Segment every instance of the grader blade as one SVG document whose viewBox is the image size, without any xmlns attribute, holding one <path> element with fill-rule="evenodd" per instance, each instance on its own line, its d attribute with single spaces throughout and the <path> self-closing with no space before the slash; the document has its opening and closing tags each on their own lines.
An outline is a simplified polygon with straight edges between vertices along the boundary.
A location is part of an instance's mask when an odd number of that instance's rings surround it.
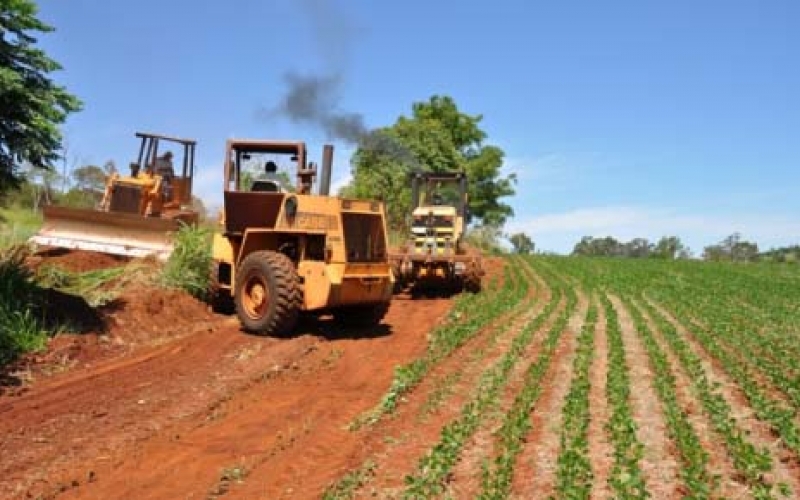
<svg viewBox="0 0 800 500">
<path fill-rule="evenodd" d="M 152 255 L 161 260 L 166 260 L 172 252 L 174 247 L 173 233 L 179 229 L 178 220 L 142 217 L 136 214 L 132 214 L 51 206 L 46 206 L 43 210 L 43 224 L 38 233 L 31 238 L 32 242 L 45 246 L 73 249 L 79 249 L 124 256 L 141 257 Z"/>
</svg>

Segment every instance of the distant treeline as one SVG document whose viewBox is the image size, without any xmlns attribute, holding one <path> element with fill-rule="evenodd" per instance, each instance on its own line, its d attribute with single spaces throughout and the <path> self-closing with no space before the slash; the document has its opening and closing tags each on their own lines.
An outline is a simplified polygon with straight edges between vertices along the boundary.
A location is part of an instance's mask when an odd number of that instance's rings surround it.
<svg viewBox="0 0 800 500">
<path fill-rule="evenodd" d="M 800 260 L 800 245 L 791 245 L 793 246 L 782 247 L 777 249 L 773 249 L 759 254 L 759 259 L 764 261 L 796 263 Z"/>
<path fill-rule="evenodd" d="M 600 238 L 585 236 L 574 247 L 571 255 L 582 256 L 592 256 L 638 258 L 683 259 L 693 258 L 692 251 L 676 236 L 666 236 L 653 243 L 645 238 L 635 238 L 627 242 L 623 242 L 609 236 Z M 700 256 L 703 260 L 714 261 L 752 262 L 759 261 L 796 263 L 800 257 L 800 245 L 786 247 L 760 252 L 757 244 L 743 239 L 739 233 L 734 233 L 717 244 L 706 246 Z"/>
</svg>

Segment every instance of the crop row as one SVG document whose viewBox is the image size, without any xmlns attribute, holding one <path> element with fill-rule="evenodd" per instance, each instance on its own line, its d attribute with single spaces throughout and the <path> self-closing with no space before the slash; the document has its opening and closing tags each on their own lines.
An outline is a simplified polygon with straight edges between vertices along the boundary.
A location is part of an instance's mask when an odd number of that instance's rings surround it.
<svg viewBox="0 0 800 500">
<path fill-rule="evenodd" d="M 715 430 L 722 437 L 735 466 L 742 475 L 756 498 L 773 498 L 772 491 L 773 487 L 765 478 L 765 474 L 772 470 L 771 455 L 765 450 L 757 449 L 747 438 L 746 434 L 741 430 L 732 414 L 731 406 L 720 393 L 714 389 L 714 385 L 709 379 L 699 357 L 693 351 L 671 323 L 650 305 L 644 304 L 647 311 L 657 326 L 662 336 L 675 354 L 683 368 L 691 379 L 692 385 L 702 404 Z M 638 309 L 633 305 L 632 310 L 639 314 Z"/>
<path fill-rule="evenodd" d="M 486 342 L 474 347 L 468 354 L 467 363 L 463 369 L 456 370 L 434 381 L 432 390 L 422 407 L 418 416 L 421 419 L 438 407 L 442 405 L 448 397 L 454 393 L 456 386 L 462 379 L 466 373 L 470 371 L 469 367 L 483 366 L 489 353 L 496 352 L 497 344 L 500 339 L 505 337 L 512 328 L 520 328 L 524 326 L 541 313 L 541 309 L 552 302 L 552 292 L 547 292 L 543 294 L 537 294 L 534 302 L 528 301 L 521 301 L 516 309 L 507 316 L 508 321 L 503 321 L 503 327 L 491 329 L 486 338 Z M 550 290 L 541 277 L 533 273 L 528 264 L 521 267 L 525 277 L 534 288 Z M 538 303 L 547 296 L 547 302 L 542 304 Z"/>
<path fill-rule="evenodd" d="M 679 472 L 691 498 L 710 498 L 719 480 L 708 473 L 709 454 L 702 446 L 701 442 L 678 399 L 675 376 L 667 355 L 655 339 L 654 335 L 640 311 L 629 300 L 623 299 L 626 307 L 631 313 L 637 333 L 642 340 L 653 368 L 654 376 L 653 384 L 661 402 L 670 438 L 676 443 L 683 467 Z"/>
<path fill-rule="evenodd" d="M 485 418 L 487 410 L 495 408 L 498 404 L 502 388 L 506 386 L 510 372 L 518 362 L 536 333 L 554 312 L 560 302 L 563 291 L 557 283 L 551 283 L 551 299 L 543 310 L 523 328 L 513 340 L 509 348 L 497 362 L 483 373 L 470 399 L 462 408 L 458 417 L 443 428 L 440 439 L 419 461 L 415 473 L 406 477 L 406 489 L 403 495 L 407 498 L 426 498 L 443 493 L 446 479 L 456 461 L 467 438 L 473 435 Z"/>
<path fill-rule="evenodd" d="M 396 367 L 394 378 L 390 387 L 378 406 L 358 419 L 350 426 L 352 430 L 377 422 L 383 415 L 394 411 L 400 399 L 417 385 L 434 366 L 453 352 L 494 320 L 518 306 L 520 302 L 528 293 L 529 283 L 521 274 L 521 266 L 507 264 L 504 269 L 505 278 L 500 289 L 495 291 L 489 290 L 479 294 L 469 294 L 460 296 L 447 321 L 431 333 L 431 341 L 425 354 L 408 364 Z"/>
<path fill-rule="evenodd" d="M 578 341 L 577 353 L 573 363 L 573 377 L 563 410 L 563 415 L 560 440 L 560 451 L 557 464 L 557 490 L 559 498 L 588 499 L 592 490 L 593 477 L 588 445 L 588 434 L 590 419 L 590 405 L 589 396 L 591 388 L 590 370 L 594 356 L 597 315 L 597 307 L 590 297 L 590 303 Z"/>
<path fill-rule="evenodd" d="M 558 342 L 577 306 L 577 297 L 573 288 L 566 288 L 567 305 L 558 316 L 547 334 L 538 358 L 530 366 L 525 374 L 523 386 L 503 420 L 502 424 L 497 433 L 498 440 L 495 458 L 485 466 L 483 471 L 481 499 L 507 498 L 510 491 L 516 457 L 522 449 L 531 427 L 530 413 L 543 389 L 541 382 L 549 367 Z"/>
<path fill-rule="evenodd" d="M 739 362 L 752 366 L 759 372 L 763 374 L 786 396 L 796 411 L 800 411 L 800 374 L 797 367 L 797 361 L 800 357 L 800 351 L 797 346 L 797 339 L 789 335 L 780 336 L 769 334 L 774 325 L 757 324 L 757 320 L 740 315 L 736 310 L 737 304 L 696 296 L 692 303 L 688 303 L 686 296 L 675 291 L 655 295 L 660 301 L 681 312 L 682 317 L 693 320 L 694 325 L 712 325 L 720 346 L 733 353 L 748 353 Z M 707 326 L 702 329 L 713 329 Z"/>
<path fill-rule="evenodd" d="M 757 418 L 768 423 L 776 434 L 780 436 L 784 444 L 798 456 L 800 456 L 800 430 L 795 422 L 796 411 L 782 403 L 769 396 L 757 381 L 753 366 L 743 359 L 742 355 L 733 351 L 720 340 L 730 334 L 724 329 L 718 328 L 713 332 L 689 318 L 688 312 L 680 314 L 683 319 L 682 323 L 690 329 L 692 335 L 702 347 L 706 351 L 718 361 L 724 370 L 739 386 L 755 412 Z M 682 307 L 677 307 L 675 311 L 682 311 Z"/>
<path fill-rule="evenodd" d="M 609 479 L 609 483 L 616 493 L 615 497 L 623 499 L 639 499 L 648 497 L 646 486 L 639 463 L 643 454 L 643 446 L 637 437 L 637 426 L 630 409 L 630 379 L 623 340 L 617 314 L 607 296 L 601 294 L 601 301 L 604 308 L 609 349 L 607 383 L 606 389 L 611 415 L 606 427 L 610 435 L 614 453 L 614 463 Z"/>
</svg>

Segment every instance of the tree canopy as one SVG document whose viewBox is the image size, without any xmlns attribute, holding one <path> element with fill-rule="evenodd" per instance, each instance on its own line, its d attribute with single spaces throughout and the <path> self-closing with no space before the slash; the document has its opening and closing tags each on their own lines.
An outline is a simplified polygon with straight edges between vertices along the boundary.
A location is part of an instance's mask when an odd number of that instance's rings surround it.
<svg viewBox="0 0 800 500">
<path fill-rule="evenodd" d="M 37 18 L 37 7 L 32 0 L 0 0 L 0 192 L 20 184 L 19 170 L 21 165 L 26 163 L 38 168 L 52 168 L 61 147 L 62 136 L 58 128 L 70 113 L 80 109 L 82 103 L 62 87 L 54 83 L 48 75 L 62 67 L 36 46 L 36 32 L 48 33 L 54 29 Z"/>
<path fill-rule="evenodd" d="M 610 236 L 599 238 L 584 236 L 574 247 L 572 254 L 583 256 L 617 257 L 640 258 L 685 259 L 690 257 L 690 251 L 677 236 L 663 236 L 655 245 L 644 238 L 634 238 L 627 242 L 621 242 Z"/>
<path fill-rule="evenodd" d="M 523 232 L 519 232 L 509 236 L 509 240 L 512 245 L 514 253 L 521 254 L 529 254 L 534 252 L 535 246 L 534 242 L 527 234 Z"/>
<path fill-rule="evenodd" d="M 704 248 L 703 259 L 711 261 L 723 261 L 750 262 L 758 260 L 759 254 L 758 245 L 753 242 L 742 240 L 741 234 L 737 232 L 730 235 L 718 244 L 708 246 Z"/>
<path fill-rule="evenodd" d="M 408 174 L 415 169 L 437 172 L 462 171 L 467 172 L 470 214 L 470 221 L 484 225 L 501 226 L 514 211 L 502 199 L 514 194 L 515 175 L 502 176 L 504 153 L 499 147 L 485 144 L 487 134 L 479 126 L 482 116 L 466 114 L 460 111 L 452 97 L 434 95 L 428 101 L 413 103 L 411 116 L 400 116 L 393 125 L 377 129 L 361 140 L 352 160 L 353 181 L 344 189 L 343 195 L 380 199 L 387 203 L 389 223 L 395 229 L 405 228 L 410 208 L 410 191 Z"/>
</svg>

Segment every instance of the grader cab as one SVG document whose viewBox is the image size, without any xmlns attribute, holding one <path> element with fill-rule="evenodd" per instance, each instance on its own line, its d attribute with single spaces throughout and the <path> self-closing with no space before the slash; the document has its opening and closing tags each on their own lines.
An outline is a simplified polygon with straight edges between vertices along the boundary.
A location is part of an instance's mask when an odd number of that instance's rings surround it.
<svg viewBox="0 0 800 500">
<path fill-rule="evenodd" d="M 324 147 L 320 173 L 316 164 L 307 162 L 306 145 L 302 142 L 251 140 L 228 140 L 226 148 L 224 175 L 224 203 L 219 232 L 214 236 L 212 280 L 214 284 L 214 304 L 219 310 L 232 306 L 245 330 L 261 334 L 282 335 L 292 332 L 301 312 L 331 313 L 335 320 L 347 325 L 366 326 L 378 324 L 389 309 L 394 279 L 389 266 L 384 205 L 379 201 L 347 199 L 329 195 L 333 150 L 329 144 Z M 296 170 L 296 186 L 288 188 L 269 176 L 274 172 L 273 164 Z M 255 165 L 263 167 L 263 176 L 243 175 Z M 320 178 L 316 195 L 312 190 L 318 174 Z"/>
<path fill-rule="evenodd" d="M 480 290 L 483 272 L 480 255 L 466 246 L 463 240 L 467 223 L 468 199 L 466 174 L 462 172 L 435 172 L 415 171 L 410 175 L 412 206 L 410 238 L 400 251 L 392 254 L 390 258 L 397 281 L 395 291 L 413 290 L 432 290 L 442 292 L 465 291 L 476 292 Z"/>
</svg>

